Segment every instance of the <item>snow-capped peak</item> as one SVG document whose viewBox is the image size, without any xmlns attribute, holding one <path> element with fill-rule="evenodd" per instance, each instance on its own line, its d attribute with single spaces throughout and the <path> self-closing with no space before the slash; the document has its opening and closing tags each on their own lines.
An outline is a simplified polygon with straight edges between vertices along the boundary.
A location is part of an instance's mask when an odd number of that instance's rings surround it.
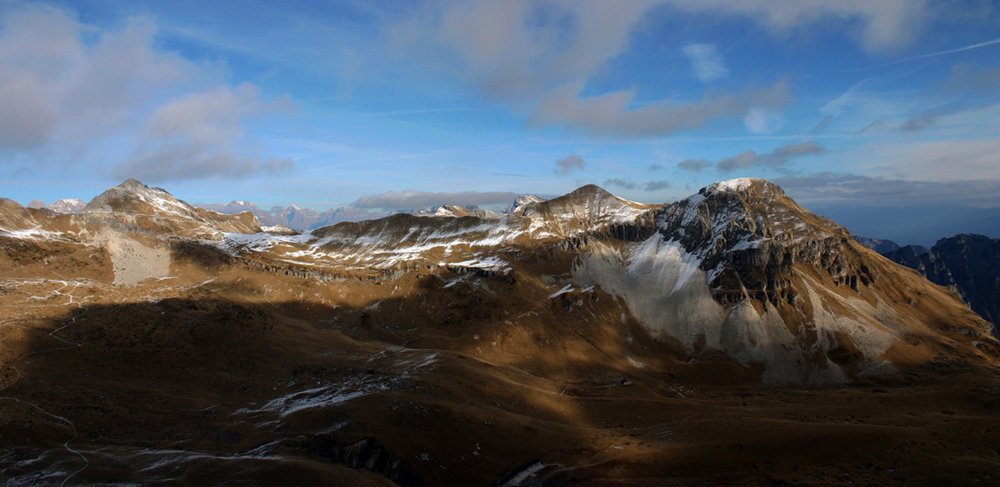
<svg viewBox="0 0 1000 487">
<path fill-rule="evenodd" d="M 706 197 L 732 195 L 738 195 L 741 197 L 754 200 L 764 201 L 780 199 L 785 196 L 784 191 L 778 186 L 764 179 L 758 178 L 737 178 L 714 183 L 701 189 L 698 193 Z"/>
<path fill-rule="evenodd" d="M 86 203 L 78 199 L 62 199 L 44 207 L 47 208 L 58 213 L 75 213 L 85 209 Z"/>
</svg>

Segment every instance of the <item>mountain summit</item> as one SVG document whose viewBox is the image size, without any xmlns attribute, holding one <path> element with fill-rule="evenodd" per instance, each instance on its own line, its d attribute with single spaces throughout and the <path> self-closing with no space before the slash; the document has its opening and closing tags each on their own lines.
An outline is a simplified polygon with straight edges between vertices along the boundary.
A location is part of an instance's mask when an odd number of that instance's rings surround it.
<svg viewBox="0 0 1000 487">
<path fill-rule="evenodd" d="M 156 232 L 188 236 L 197 236 L 220 239 L 223 232 L 252 233 L 261 231 L 260 224 L 256 217 L 248 212 L 233 216 L 225 215 L 212 211 L 194 207 L 181 200 L 176 199 L 168 192 L 162 188 L 150 187 L 135 179 L 128 179 L 121 184 L 109 189 L 89 202 L 80 213 L 97 216 L 128 225 L 133 225 Z"/>
<path fill-rule="evenodd" d="M 298 234 L 263 233 L 252 214 L 224 215 L 190 206 L 161 189 L 130 180 L 94 198 L 80 214 L 59 214 L 0 199 L 0 301 L 6 314 L 0 346 L 0 435 L 7 443 L 0 465 L 16 486 L 71 481 L 194 484 L 240 482 L 372 485 L 497 485 L 622 483 L 623 464 L 636 482 L 690 484 L 706 471 L 726 473 L 693 485 L 835 483 L 906 484 L 933 471 L 942 483 L 994 473 L 995 460 L 1000 349 L 987 322 L 967 308 L 959 296 L 861 245 L 846 229 L 803 208 L 767 180 L 739 179 L 712 184 L 673 204 L 653 205 L 625 200 L 592 185 L 550 200 L 520 199 L 515 212 L 485 217 L 448 208 L 449 216 L 392 215 L 381 219 L 338 223 Z M 995 243 L 963 238 L 971 251 L 995 250 Z M 966 266 L 977 255 L 969 252 L 955 261 Z"/>
<path fill-rule="evenodd" d="M 739 179 L 716 183 L 683 200 L 669 205 L 647 205 L 622 199 L 592 184 L 558 198 L 532 204 L 528 210 L 498 219 L 475 218 L 419 219 L 399 217 L 320 229 L 300 239 L 246 240 L 237 251 L 284 260 L 291 256 L 315 269 L 345 266 L 394 275 L 432 267 L 473 270 L 484 275 L 506 275 L 516 280 L 541 278 L 528 262 L 551 262 L 548 279 L 575 289 L 598 289 L 615 297 L 654 337 L 680 345 L 682 353 L 701 358 L 720 352 L 745 367 L 762 366 L 762 380 L 775 383 L 840 382 L 862 375 L 890 373 L 907 364 L 914 353 L 934 355 L 945 349 L 940 322 L 969 336 L 988 336 L 988 325 L 968 310 L 956 297 L 901 268 L 856 242 L 845 228 L 807 211 L 788 197 L 780 187 L 761 179 Z M 963 353 L 980 354 L 969 343 Z"/>
</svg>

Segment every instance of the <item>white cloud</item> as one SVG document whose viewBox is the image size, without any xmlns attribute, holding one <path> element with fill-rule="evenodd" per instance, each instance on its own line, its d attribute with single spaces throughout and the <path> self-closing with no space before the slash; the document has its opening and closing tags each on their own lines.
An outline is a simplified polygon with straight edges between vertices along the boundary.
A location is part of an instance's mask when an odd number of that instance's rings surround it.
<svg viewBox="0 0 1000 487">
<path fill-rule="evenodd" d="M 1000 179 L 987 177 L 969 180 L 959 178 L 949 181 L 923 180 L 908 180 L 889 177 L 876 177 L 854 174 L 844 174 L 824 172 L 778 179 L 774 182 L 803 202 L 828 205 L 869 205 L 874 206 L 958 204 L 976 206 L 1000 207 Z"/>
<path fill-rule="evenodd" d="M 685 159 L 677 164 L 678 168 L 686 171 L 695 172 L 699 172 L 705 169 L 709 168 L 713 166 L 712 162 L 706 159 Z"/>
<path fill-rule="evenodd" d="M 251 118 L 281 110 L 290 110 L 290 103 L 285 97 L 269 104 L 261 99 L 259 87 L 245 83 L 233 89 L 223 85 L 209 91 L 190 94 L 161 106 L 149 117 L 144 128 L 137 134 L 138 148 L 129 158 L 114 169 L 118 178 L 134 177 L 143 180 L 156 181 L 190 179 L 209 177 L 248 177 L 263 173 L 274 175 L 291 171 L 295 163 L 289 158 L 280 159 L 272 156 L 265 158 L 256 153 L 246 153 L 235 148 L 249 145 L 244 123 Z"/>
<path fill-rule="evenodd" d="M 731 17 L 747 17 L 768 29 L 775 35 L 783 36 L 823 24 L 838 23 L 852 27 L 858 42 L 867 50 L 874 52 L 884 52 L 896 50 L 911 44 L 933 13 L 929 0 L 840 0 L 836 1 L 820 0 L 743 0 L 736 2 L 729 0 L 669 0 L 671 5 L 682 11 L 712 14 Z"/>
<path fill-rule="evenodd" d="M 645 192 L 652 192 L 670 188 L 672 184 L 667 180 L 653 180 L 643 183 L 639 183 L 627 178 L 612 178 L 604 181 L 603 186 L 607 188 L 610 187 L 616 187 L 625 189 L 630 191 L 641 190 Z"/>
<path fill-rule="evenodd" d="M 156 45 L 157 26 L 151 18 L 129 18 L 120 29 L 111 30 L 80 23 L 72 13 L 48 5 L 22 4 L 3 10 L 0 16 L 0 149 L 31 156 L 42 164 L 75 164 L 97 148 L 114 147 L 113 158 L 128 153 L 128 141 L 135 145 L 130 156 L 112 169 L 116 177 L 139 177 L 150 181 L 217 176 L 245 175 L 263 172 L 275 173 L 289 169 L 291 161 L 261 154 L 244 126 L 246 120 L 290 102 L 268 103 L 261 100 L 259 90 L 251 85 L 219 86 L 219 69 L 211 64 L 197 64 Z M 115 164 L 112 157 L 101 164 Z"/>
<path fill-rule="evenodd" d="M 874 52 L 890 51 L 908 45 L 928 17 L 930 10 L 924 0 L 843 0 L 835 2 L 816 0 L 640 0 L 625 2 L 552 1 L 546 2 L 474 0 L 430 2 L 406 18 L 389 20 L 387 31 L 390 43 L 402 59 L 417 59 L 422 65 L 460 79 L 476 91 L 511 104 L 511 109 L 522 113 L 527 110 L 533 123 L 561 125 L 599 135 L 630 136 L 660 135 L 701 126 L 718 118 L 745 118 L 753 107 L 763 110 L 778 108 L 778 103 L 752 103 L 754 97 L 766 96 L 765 90 L 745 89 L 737 93 L 706 93 L 696 102 L 666 102 L 643 108 L 630 107 L 637 94 L 633 87 L 583 95 L 584 90 L 611 62 L 630 48 L 633 33 L 654 24 L 657 15 L 696 13 L 718 20 L 747 19 L 782 37 L 833 23 L 853 29 L 863 47 Z M 728 75 L 721 53 L 711 44 L 694 44 L 684 47 L 700 80 L 708 83 Z M 778 116 L 760 116 L 756 113 L 747 120 L 748 128 L 759 133 L 771 133 L 783 124 Z M 788 96 L 787 90 L 770 89 Z"/>
<path fill-rule="evenodd" d="M 132 19 L 118 32 L 100 32 L 92 46 L 83 42 L 84 33 L 92 34 L 92 30 L 61 10 L 43 5 L 29 5 L 6 11 L 0 19 L 0 147 L 18 150 L 40 149 L 56 139 L 75 150 L 129 122 L 136 106 L 149 101 L 155 91 L 165 86 L 196 77 L 198 68 L 173 54 L 153 49 L 154 26 L 145 19 Z"/>
<path fill-rule="evenodd" d="M 656 15 L 669 15 L 671 9 L 683 13 L 709 14 L 720 20 L 744 18 L 763 26 L 779 36 L 825 24 L 840 23 L 856 29 L 861 45 L 872 51 L 892 50 L 909 44 L 931 13 L 924 0 L 842 0 L 834 2 L 819 0 L 636 0 L 625 2 L 576 1 L 571 0 L 546 2 L 474 0 L 431 2 L 407 18 L 389 21 L 387 32 L 391 46 L 401 53 L 431 60 L 431 65 L 459 75 L 472 86 L 491 96 L 507 99 L 521 100 L 558 86 L 584 83 L 630 47 L 631 35 Z M 693 44 L 684 48 L 702 79 L 719 79 L 727 74 L 720 54 L 711 44 Z"/>
<path fill-rule="evenodd" d="M 714 44 L 691 44 L 684 46 L 683 51 L 690 60 L 694 71 L 697 78 L 703 82 L 708 83 L 725 77 L 729 75 L 729 70 L 725 67 L 724 60 L 721 53 L 719 53 Z"/>
<path fill-rule="evenodd" d="M 669 134 L 684 130 L 699 128 L 709 122 L 717 119 L 745 117 L 754 106 L 780 107 L 790 96 L 787 84 L 782 81 L 769 88 L 744 91 L 736 94 L 716 96 L 706 96 L 696 102 L 668 102 L 636 108 L 630 106 L 635 96 L 634 90 L 612 92 L 603 95 L 583 98 L 580 94 L 580 87 L 553 90 L 536 105 L 530 118 L 533 123 L 559 125 L 597 135 L 638 137 Z"/>
<path fill-rule="evenodd" d="M 510 100 L 523 100 L 551 87 L 587 79 L 628 48 L 631 33 L 652 8 L 662 2 L 655 0 L 638 0 L 626 2 L 543 2 L 478 0 L 467 2 L 436 2 L 414 16 L 391 25 L 388 30 L 391 45 L 402 53 L 431 58 L 433 65 L 460 75 L 470 85 L 490 96 Z"/>
<path fill-rule="evenodd" d="M 784 127 L 784 118 L 780 113 L 773 111 L 754 107 L 750 109 L 747 113 L 744 119 L 744 123 L 748 131 L 757 134 L 769 135 L 779 130 Z"/>
</svg>

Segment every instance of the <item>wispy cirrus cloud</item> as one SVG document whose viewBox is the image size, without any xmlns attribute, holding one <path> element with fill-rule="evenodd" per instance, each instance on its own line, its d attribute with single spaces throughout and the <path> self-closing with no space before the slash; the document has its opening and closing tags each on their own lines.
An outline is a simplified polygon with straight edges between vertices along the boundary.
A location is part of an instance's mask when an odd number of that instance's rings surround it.
<svg viewBox="0 0 1000 487">
<path fill-rule="evenodd" d="M 697 78 L 704 83 L 710 83 L 716 80 L 729 76 L 729 71 L 725 66 L 724 58 L 714 44 L 704 43 L 699 44 L 689 44 L 683 47 L 683 53 L 688 57 L 692 64 L 692 67 Z"/>
<path fill-rule="evenodd" d="M 390 47 L 402 57 L 421 59 L 436 72 L 460 79 L 474 91 L 508 104 L 517 113 L 528 113 L 531 124 L 560 126 L 599 136 L 648 137 L 695 129 L 719 119 L 746 119 L 748 130 L 767 134 L 781 127 L 779 116 L 760 116 L 781 108 L 791 95 L 783 81 L 764 88 L 747 87 L 733 92 L 708 92 L 693 100 L 669 100 L 636 107 L 637 90 L 630 86 L 585 93 L 584 88 L 629 48 L 635 32 L 667 15 L 695 13 L 722 23 L 735 18 L 750 20 L 776 36 L 783 38 L 817 25 L 850 25 L 860 44 L 872 52 L 888 52 L 910 44 L 932 12 L 927 1 L 886 0 L 878 2 L 851 0 L 828 2 L 817 0 L 750 0 L 737 3 L 723 0 L 639 0 L 627 2 L 538 2 L 473 0 L 464 2 L 432 2 L 388 22 L 386 32 Z M 723 56 L 713 44 L 704 43 L 679 46 L 691 61 L 697 77 L 707 84 L 728 76 Z"/>
<path fill-rule="evenodd" d="M 534 108 L 529 119 L 533 123 L 543 125 L 557 125 L 599 136 L 616 136 L 639 137 L 664 135 L 701 127 L 713 120 L 727 118 L 740 120 L 757 107 L 781 107 L 791 96 L 787 82 L 779 81 L 771 87 L 747 90 L 736 94 L 718 95 L 706 95 L 694 102 L 667 102 L 635 108 L 631 106 L 636 94 L 635 90 L 618 91 L 591 97 L 580 97 L 581 86 L 567 87 L 555 90 L 544 96 Z"/>
</svg>

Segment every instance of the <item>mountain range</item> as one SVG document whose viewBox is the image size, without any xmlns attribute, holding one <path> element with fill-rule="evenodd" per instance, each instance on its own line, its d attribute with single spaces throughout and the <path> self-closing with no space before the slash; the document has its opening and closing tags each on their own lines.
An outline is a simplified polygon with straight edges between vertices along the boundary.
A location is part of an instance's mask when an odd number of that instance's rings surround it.
<svg viewBox="0 0 1000 487">
<path fill-rule="evenodd" d="M 45 205 L 41 200 L 33 200 L 28 204 L 28 208 L 39 209 L 44 208 L 59 213 L 75 213 L 83 210 L 86 205 L 86 203 L 78 199 L 61 199 L 49 205 Z"/>
<path fill-rule="evenodd" d="M 960 234 L 953 237 L 940 239 L 931 249 L 927 250 L 908 246 L 884 254 L 887 258 L 918 271 L 934 283 L 952 288 L 966 301 L 973 310 L 991 322 L 996 323 L 1000 320 L 1000 239 L 994 239 L 981 235 Z"/>
<path fill-rule="evenodd" d="M 0 302 L 6 310 L 0 336 L 0 435 L 8 447 L 0 463 L 8 484 L 215 484 L 486 485 L 777 485 L 849 483 L 892 485 L 972 483 L 1000 472 L 996 443 L 1000 342 L 991 336 L 992 325 L 967 307 L 958 294 L 860 244 L 843 226 L 806 210 L 768 180 L 738 179 L 715 183 L 674 204 L 637 204 L 590 184 L 558 198 L 521 197 L 504 214 L 446 205 L 431 212 L 338 223 L 295 234 L 269 233 L 251 211 L 229 215 L 192 205 L 132 179 L 97 196 L 78 213 L 59 213 L 0 199 Z"/>
<path fill-rule="evenodd" d="M 825 205 L 812 208 L 814 212 L 823 216 L 846 224 L 854 234 L 890 239 L 903 245 L 908 244 L 929 247 L 941 237 L 959 234 L 981 234 L 1000 238 L 1000 208 L 982 208 L 951 204 L 922 204 L 905 206 L 851 206 L 843 205 L 833 206 Z"/>
<path fill-rule="evenodd" d="M 936 284 L 948 287 L 957 293 L 975 312 L 994 323 L 1000 318 L 1000 256 L 1000 239 L 992 239 L 984 235 L 960 234 L 953 237 L 940 239 L 931 249 L 915 245 L 900 246 L 893 241 L 854 236 L 857 241 L 894 261 L 917 271 Z M 1000 329 L 994 327 L 994 334 L 1000 333 Z"/>
<path fill-rule="evenodd" d="M 358 221 L 382 218 L 389 214 L 350 207 L 332 208 L 321 212 L 307 207 L 303 208 L 293 205 L 286 207 L 275 206 L 265 211 L 249 201 L 235 200 L 227 204 L 195 203 L 194 207 L 210 210 L 221 214 L 234 215 L 245 212 L 249 212 L 258 218 L 259 224 L 265 227 L 272 227 L 276 230 L 281 227 L 298 232 L 308 231 L 346 221 Z M 526 204 L 545 201 L 536 196 L 526 195 L 518 198 L 509 206 L 498 212 L 481 209 L 475 206 L 460 206 L 448 204 L 416 210 L 409 213 L 420 216 L 476 216 L 484 218 L 497 218 L 504 214 L 515 212 Z M 82 211 L 86 205 L 83 201 L 74 199 L 64 199 L 47 206 L 40 200 L 33 200 L 27 207 L 37 209 L 44 208 L 60 213 L 76 213 Z"/>
<path fill-rule="evenodd" d="M 332 208 L 321 212 L 311 208 L 303 208 L 293 205 L 284 208 L 280 207 L 273 207 L 270 211 L 266 211 L 249 202 L 240 200 L 231 202 L 227 204 L 210 204 L 200 203 L 195 206 L 225 214 L 238 214 L 244 212 L 249 212 L 256 216 L 261 224 L 265 226 L 280 226 L 297 231 L 305 231 L 345 221 L 356 221 L 384 217 L 384 214 L 361 209 L 346 207 Z"/>
</svg>

